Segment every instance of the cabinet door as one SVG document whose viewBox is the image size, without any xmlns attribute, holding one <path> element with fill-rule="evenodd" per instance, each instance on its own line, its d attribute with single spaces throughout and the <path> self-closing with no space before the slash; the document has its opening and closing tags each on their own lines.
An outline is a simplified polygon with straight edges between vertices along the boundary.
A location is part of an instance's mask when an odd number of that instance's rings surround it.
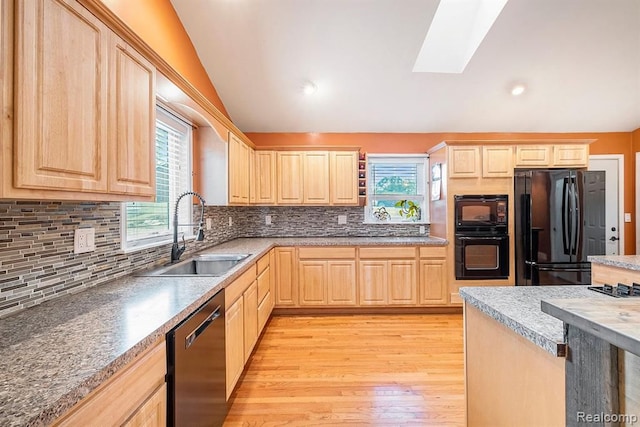
<svg viewBox="0 0 640 427">
<path fill-rule="evenodd" d="M 15 116 L 14 185 L 19 188 L 35 188 L 106 193 L 107 189 L 108 53 L 111 33 L 104 24 L 75 2 L 62 0 L 15 1 Z"/>
<path fill-rule="evenodd" d="M 239 298 L 226 312 L 225 317 L 225 332 L 226 366 L 226 395 L 227 401 L 243 371 L 245 359 L 244 346 L 244 315 L 243 298 Z"/>
<path fill-rule="evenodd" d="M 295 248 L 275 248 L 276 280 L 276 301 L 275 305 L 286 306 L 298 306 L 298 290 L 296 274 L 296 263 Z"/>
<path fill-rule="evenodd" d="M 129 420 L 123 424 L 123 427 L 155 427 L 166 426 L 167 402 L 167 391 L 166 384 L 163 384 L 149 398 L 132 416 Z"/>
<path fill-rule="evenodd" d="M 271 249 L 269 253 L 270 286 L 271 302 L 271 307 L 269 312 L 271 312 L 276 302 L 276 285 L 277 281 L 276 272 L 277 268 L 276 263 L 276 249 Z"/>
<path fill-rule="evenodd" d="M 111 93 L 109 123 L 109 160 L 108 164 L 109 176 L 109 192 L 143 196 L 154 201 L 156 192 L 155 179 L 156 172 L 155 141 L 156 128 L 155 117 L 155 68 L 151 63 L 114 35 L 111 52 Z"/>
<path fill-rule="evenodd" d="M 330 204 L 335 205 L 358 205 L 358 152 L 330 152 Z"/>
<path fill-rule="evenodd" d="M 387 279 L 388 275 L 387 262 L 379 260 L 361 260 L 359 264 L 359 301 L 360 305 L 383 305 L 387 304 Z"/>
<path fill-rule="evenodd" d="M 448 149 L 448 160 L 449 178 L 477 178 L 481 176 L 480 147 L 478 146 L 450 146 Z"/>
<path fill-rule="evenodd" d="M 229 133 L 228 175 L 229 179 L 229 202 L 235 204 L 248 204 L 249 200 L 249 152 L 250 148 L 246 145 L 237 137 L 233 134 Z"/>
<path fill-rule="evenodd" d="M 389 304 L 395 304 L 412 305 L 417 303 L 416 261 L 407 260 L 390 260 L 388 268 L 389 277 L 388 282 L 389 287 L 388 294 L 388 300 Z"/>
<path fill-rule="evenodd" d="M 249 204 L 255 204 L 257 199 L 256 186 L 256 154 L 253 148 L 249 147 L 249 165 L 248 169 L 249 179 Z"/>
<path fill-rule="evenodd" d="M 304 153 L 303 174 L 303 204 L 321 204 L 328 205 L 330 201 L 329 192 L 329 153 L 324 151 L 308 152 Z"/>
<path fill-rule="evenodd" d="M 256 204 L 272 204 L 276 203 L 276 153 L 273 151 L 256 151 L 255 154 L 256 175 L 255 184 L 256 189 L 255 192 Z"/>
<path fill-rule="evenodd" d="M 352 306 L 356 304 L 356 265 L 355 261 L 341 260 L 332 260 L 327 262 L 327 301 L 328 305 L 347 305 Z"/>
<path fill-rule="evenodd" d="M 277 200 L 278 204 L 301 204 L 303 200 L 303 153 L 299 152 L 277 152 Z"/>
<path fill-rule="evenodd" d="M 446 259 L 429 259 L 420 261 L 420 304 L 433 305 L 440 305 L 447 304 L 447 282 Z"/>
<path fill-rule="evenodd" d="M 555 145 L 553 148 L 553 166 L 559 166 L 586 167 L 588 166 L 588 145 Z"/>
<path fill-rule="evenodd" d="M 299 295 L 299 302 L 300 306 L 319 305 L 326 305 L 327 301 L 327 262 L 314 260 L 310 261 L 299 261 L 299 284 L 300 288 Z"/>
<path fill-rule="evenodd" d="M 531 146 L 529 145 L 524 145 L 520 146 L 516 146 L 515 166 L 518 167 L 524 166 L 541 167 L 547 167 L 551 165 L 551 147 L 544 145 Z"/>
<path fill-rule="evenodd" d="M 513 146 L 484 146 L 482 154 L 482 176 L 487 178 L 500 177 L 513 177 Z"/>
<path fill-rule="evenodd" d="M 258 302 L 257 281 L 254 281 L 244 293 L 243 296 L 243 309 L 244 317 L 243 321 L 244 325 L 244 364 L 247 361 L 256 343 L 258 335 Z"/>
</svg>

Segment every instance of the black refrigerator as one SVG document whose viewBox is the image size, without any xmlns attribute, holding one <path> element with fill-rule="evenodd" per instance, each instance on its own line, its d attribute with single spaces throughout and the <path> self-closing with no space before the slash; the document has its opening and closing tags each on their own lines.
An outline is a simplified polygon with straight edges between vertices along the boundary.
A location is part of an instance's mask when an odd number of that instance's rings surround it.
<svg viewBox="0 0 640 427">
<path fill-rule="evenodd" d="M 591 284 L 591 266 L 586 257 L 593 255 L 604 255 L 606 243 L 605 238 L 605 172 L 568 169 L 552 169 L 548 170 L 516 170 L 514 182 L 515 226 L 515 257 L 516 285 L 558 285 Z"/>
</svg>

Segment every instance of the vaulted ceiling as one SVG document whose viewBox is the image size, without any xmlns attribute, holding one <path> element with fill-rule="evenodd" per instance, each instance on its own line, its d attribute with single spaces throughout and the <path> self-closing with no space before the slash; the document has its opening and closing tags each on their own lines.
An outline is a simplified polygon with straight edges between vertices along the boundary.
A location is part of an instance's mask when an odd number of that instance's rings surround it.
<svg viewBox="0 0 640 427">
<path fill-rule="evenodd" d="M 171 0 L 193 43 L 203 64 L 236 125 L 245 132 L 585 132 L 630 131 L 640 127 L 640 0 L 509 0 L 463 72 L 459 74 L 411 72 L 438 5 L 438 0 Z M 302 89 L 306 81 L 313 81 L 318 88 L 314 95 L 305 95 Z M 510 89 L 516 83 L 523 83 L 527 90 L 520 96 L 511 96 Z"/>
</svg>

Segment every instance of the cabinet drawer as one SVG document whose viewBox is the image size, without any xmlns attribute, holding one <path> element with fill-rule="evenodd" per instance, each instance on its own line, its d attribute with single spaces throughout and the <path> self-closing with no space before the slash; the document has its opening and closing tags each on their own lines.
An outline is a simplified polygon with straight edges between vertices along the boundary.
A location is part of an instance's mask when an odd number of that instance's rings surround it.
<svg viewBox="0 0 640 427">
<path fill-rule="evenodd" d="M 256 278 L 256 264 L 254 264 L 231 284 L 225 288 L 225 308 L 228 309 L 243 293 L 251 284 Z"/>
<path fill-rule="evenodd" d="M 355 259 L 355 254 L 356 250 L 355 247 L 300 247 L 298 250 L 299 259 Z"/>
<path fill-rule="evenodd" d="M 446 252 L 447 248 L 443 246 L 441 247 L 419 247 L 420 258 L 446 258 Z"/>
<path fill-rule="evenodd" d="M 166 348 L 165 341 L 163 340 L 154 347 L 141 355 L 106 382 L 84 399 L 67 414 L 52 424 L 56 426 L 122 425 L 148 398 L 157 388 L 163 384 L 166 373 Z"/>
<path fill-rule="evenodd" d="M 263 300 L 258 307 L 258 328 L 259 334 L 266 324 L 268 320 L 271 313 L 271 310 L 273 306 L 272 301 L 272 297 L 271 292 L 268 292 Z"/>
<path fill-rule="evenodd" d="M 268 268 L 260 273 L 257 278 L 258 298 L 258 302 L 261 303 L 270 289 L 270 268 L 268 265 Z"/>
<path fill-rule="evenodd" d="M 259 274 L 266 269 L 269 265 L 269 254 L 267 253 L 257 261 L 257 274 Z"/>
<path fill-rule="evenodd" d="M 360 258 L 379 259 L 411 258 L 416 258 L 416 247 L 395 247 L 364 247 L 360 248 Z"/>
</svg>

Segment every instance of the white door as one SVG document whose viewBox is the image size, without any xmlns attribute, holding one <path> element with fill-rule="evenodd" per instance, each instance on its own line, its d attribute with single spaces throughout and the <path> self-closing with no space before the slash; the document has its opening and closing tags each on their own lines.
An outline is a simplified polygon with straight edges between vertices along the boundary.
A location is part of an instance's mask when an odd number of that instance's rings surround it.
<svg viewBox="0 0 640 427">
<path fill-rule="evenodd" d="M 623 199 L 623 181 L 619 178 L 623 172 L 623 167 L 624 155 L 593 155 L 589 157 L 588 170 L 598 170 L 606 172 L 605 196 L 606 250 L 606 255 L 618 255 L 622 247 L 622 242 L 624 234 L 620 226 L 623 223 L 620 217 L 624 209 L 619 205 Z"/>
</svg>

